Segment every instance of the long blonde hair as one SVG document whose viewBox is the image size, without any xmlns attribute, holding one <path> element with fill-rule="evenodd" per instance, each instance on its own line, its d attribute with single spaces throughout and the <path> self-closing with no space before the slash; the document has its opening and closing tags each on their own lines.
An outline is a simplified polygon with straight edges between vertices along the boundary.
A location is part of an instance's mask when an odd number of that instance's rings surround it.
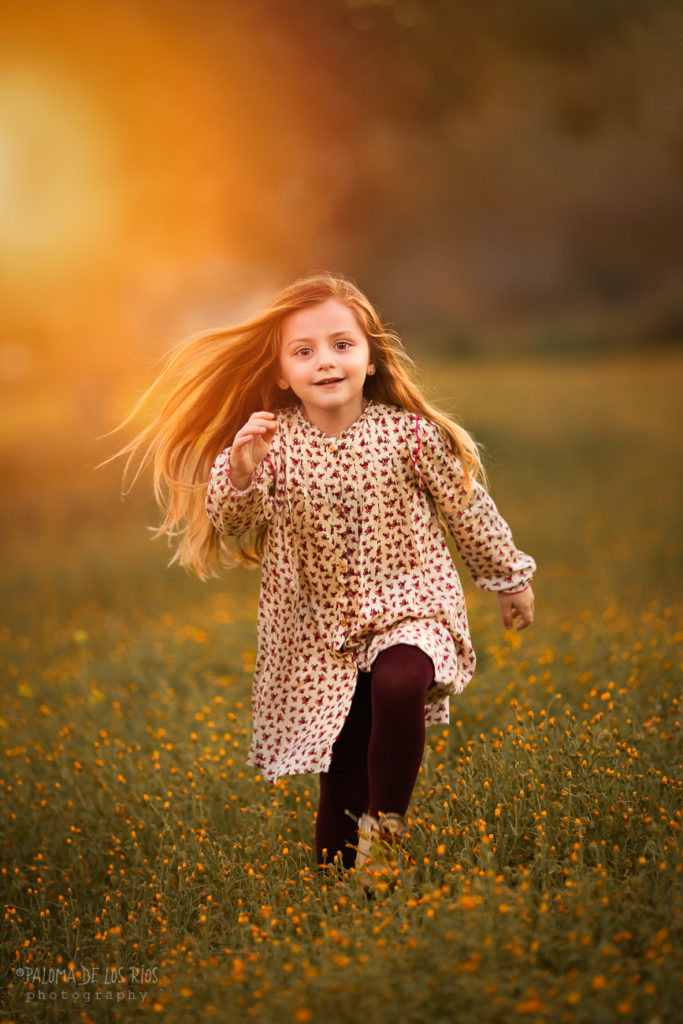
<svg viewBox="0 0 683 1024">
<path fill-rule="evenodd" d="M 126 455 L 124 482 L 135 464 L 133 483 L 145 467 L 152 464 L 155 497 L 165 516 L 154 536 L 168 535 L 179 539 L 173 561 L 193 570 L 203 579 L 216 574 L 213 563 L 229 566 L 238 562 L 259 563 L 267 527 L 235 539 L 234 547 L 211 525 L 203 506 L 211 468 L 218 453 L 231 444 L 237 431 L 256 410 L 282 408 L 293 404 L 292 392 L 277 388 L 282 322 L 290 313 L 334 298 L 354 311 L 366 334 L 376 372 L 365 380 L 364 395 L 369 399 L 392 404 L 431 420 L 441 429 L 453 453 L 460 459 L 469 494 L 472 480 L 484 473 L 476 444 L 467 431 L 426 401 L 411 374 L 412 364 L 396 334 L 383 325 L 376 310 L 355 285 L 342 277 L 326 273 L 304 278 L 287 287 L 258 315 L 232 328 L 210 330 L 193 337 L 172 353 L 164 368 L 121 426 L 128 424 L 151 396 L 171 385 L 171 391 L 159 414 L 116 455 Z"/>
</svg>

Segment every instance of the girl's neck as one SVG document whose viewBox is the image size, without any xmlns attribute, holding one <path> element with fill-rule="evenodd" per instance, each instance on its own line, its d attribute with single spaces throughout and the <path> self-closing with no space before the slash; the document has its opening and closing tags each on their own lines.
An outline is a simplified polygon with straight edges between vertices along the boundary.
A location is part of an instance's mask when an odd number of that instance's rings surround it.
<svg viewBox="0 0 683 1024">
<path fill-rule="evenodd" d="M 368 400 L 362 395 L 360 408 L 342 408 L 338 410 L 326 410 L 318 408 L 309 409 L 303 406 L 304 414 L 309 422 L 327 436 L 331 438 L 337 438 L 343 433 L 362 415 L 368 404 Z"/>
</svg>

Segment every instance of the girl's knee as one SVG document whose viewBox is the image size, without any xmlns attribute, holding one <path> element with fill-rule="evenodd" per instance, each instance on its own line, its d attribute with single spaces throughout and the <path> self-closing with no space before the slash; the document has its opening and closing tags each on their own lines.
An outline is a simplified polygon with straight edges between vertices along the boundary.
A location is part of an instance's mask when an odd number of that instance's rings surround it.
<svg viewBox="0 0 683 1024">
<path fill-rule="evenodd" d="M 399 644 L 380 653 L 373 666 L 372 677 L 373 695 L 382 694 L 400 696 L 412 695 L 424 697 L 434 679 L 434 666 L 429 656 L 418 647 L 406 644 Z"/>
</svg>

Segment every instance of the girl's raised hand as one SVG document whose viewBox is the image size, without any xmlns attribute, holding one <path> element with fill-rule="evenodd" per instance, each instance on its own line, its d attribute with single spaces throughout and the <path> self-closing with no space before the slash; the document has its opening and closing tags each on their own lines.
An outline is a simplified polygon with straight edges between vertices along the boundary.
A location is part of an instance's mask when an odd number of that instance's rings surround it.
<svg viewBox="0 0 683 1024">
<path fill-rule="evenodd" d="M 502 621 L 506 629 L 511 629 L 517 618 L 516 629 L 521 630 L 533 622 L 534 616 L 534 596 L 532 588 L 529 586 L 520 593 L 513 594 L 499 593 L 497 594 Z"/>
<path fill-rule="evenodd" d="M 273 412 L 260 411 L 252 414 L 246 424 L 236 433 L 232 446 L 230 460 L 230 479 L 238 490 L 246 489 L 254 471 L 262 462 L 270 447 L 278 427 Z"/>
</svg>

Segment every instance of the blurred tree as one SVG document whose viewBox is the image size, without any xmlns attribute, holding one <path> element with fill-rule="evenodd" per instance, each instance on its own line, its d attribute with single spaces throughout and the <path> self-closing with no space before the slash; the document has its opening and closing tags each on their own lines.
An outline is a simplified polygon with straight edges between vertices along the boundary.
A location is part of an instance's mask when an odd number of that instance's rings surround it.
<svg viewBox="0 0 683 1024">
<path fill-rule="evenodd" d="M 683 10 L 671 0 L 490 0 L 485 4 L 432 0 L 124 0 L 112 6 L 67 0 L 54 9 L 37 0 L 3 9 L 0 57 L 53 96 L 52 131 L 36 132 L 31 159 L 43 168 L 43 181 L 80 226 L 67 245 L 36 239 L 33 262 L 19 262 L 17 247 L 6 243 L 1 263 L 14 282 L 6 303 L 13 334 L 49 339 L 81 356 L 84 325 L 95 322 L 108 359 L 126 360 L 127 345 L 166 344 L 185 323 L 226 318 L 256 280 L 259 290 L 312 267 L 328 266 L 353 275 L 402 324 L 444 344 L 482 344 L 514 334 L 517 343 L 539 337 L 549 317 L 559 319 L 565 336 L 611 337 L 632 341 L 655 325 L 679 323 L 683 253 L 683 74 L 680 60 Z M 16 88 L 0 75 L 0 147 L 6 173 L 25 183 L 38 179 L 12 157 L 11 125 L 18 125 Z M 100 162 L 82 158 L 77 174 L 51 179 L 75 130 L 100 149 Z M 71 89 L 87 98 L 88 120 L 53 102 Z M 20 236 L 19 207 L 6 204 L 7 238 Z"/>
</svg>

